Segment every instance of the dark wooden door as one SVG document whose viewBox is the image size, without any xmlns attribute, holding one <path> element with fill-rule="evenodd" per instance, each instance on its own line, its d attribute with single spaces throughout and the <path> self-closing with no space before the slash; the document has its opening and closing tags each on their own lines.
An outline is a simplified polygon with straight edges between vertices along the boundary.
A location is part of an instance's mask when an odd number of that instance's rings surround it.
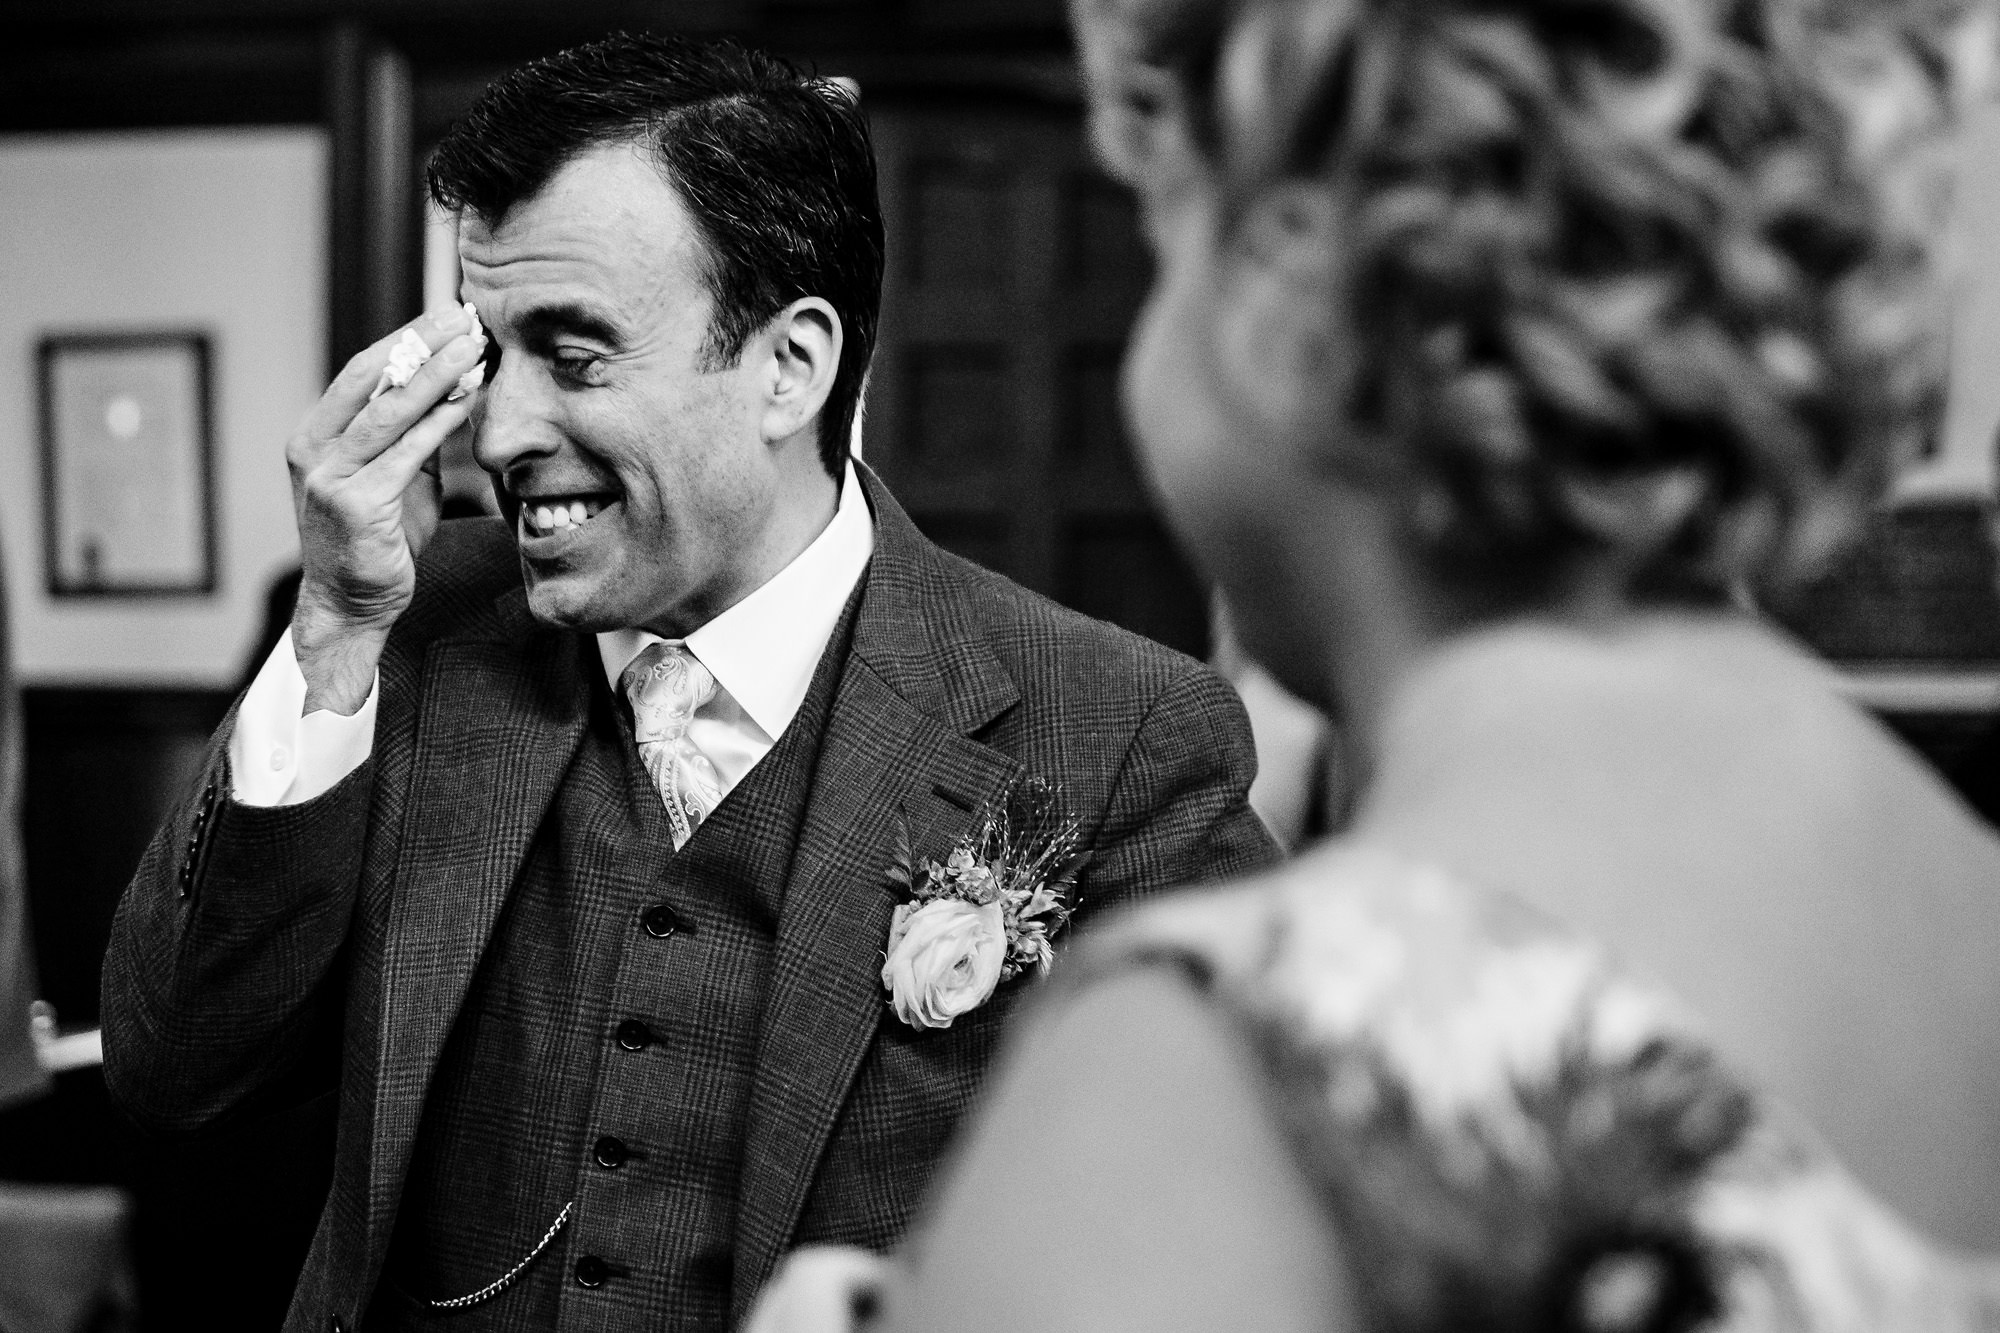
<svg viewBox="0 0 2000 1333">
<path fill-rule="evenodd" d="M 941 544 L 1078 609 L 1198 655 L 1207 649 L 1205 598 L 1152 511 L 1135 470 L 1118 409 L 1118 375 L 1124 344 L 1151 272 L 1129 195 L 1092 168 L 1077 115 L 1030 106 L 899 104 L 871 103 L 889 248 L 883 319 L 865 430 L 866 452 L 926 533 Z"/>
</svg>

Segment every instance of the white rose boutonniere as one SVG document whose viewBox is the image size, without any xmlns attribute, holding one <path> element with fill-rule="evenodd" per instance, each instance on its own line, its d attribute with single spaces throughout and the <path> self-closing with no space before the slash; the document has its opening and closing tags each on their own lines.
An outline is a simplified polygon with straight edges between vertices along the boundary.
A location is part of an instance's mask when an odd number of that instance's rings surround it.
<svg viewBox="0 0 2000 1333">
<path fill-rule="evenodd" d="M 1033 778 L 1010 787 L 997 802 L 979 811 L 973 829 L 959 839 L 943 862 L 915 857 L 903 828 L 888 879 L 903 900 L 894 911 L 881 977 L 892 1009 L 903 1022 L 919 1030 L 945 1028 L 989 999 L 999 985 L 1028 970 L 1046 971 L 1053 961 L 1052 939 L 1072 914 L 1076 880 L 1089 858 L 1078 850 L 1081 832 L 1073 819 L 1060 815 L 1053 790 Z"/>
<path fill-rule="evenodd" d="M 908 902 L 897 906 L 882 974 L 892 1008 L 900 1019 L 916 1029 L 947 1028 L 958 1017 L 985 1002 L 998 984 L 1008 948 L 1000 903 L 983 904 L 940 898 L 926 903 Z"/>
</svg>

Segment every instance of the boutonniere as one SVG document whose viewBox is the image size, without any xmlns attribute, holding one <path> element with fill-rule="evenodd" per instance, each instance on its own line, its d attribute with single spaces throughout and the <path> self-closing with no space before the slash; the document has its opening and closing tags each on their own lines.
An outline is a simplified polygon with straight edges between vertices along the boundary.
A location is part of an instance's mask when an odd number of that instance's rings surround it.
<svg viewBox="0 0 2000 1333">
<path fill-rule="evenodd" d="M 915 1029 L 948 1028 L 955 1019 L 985 1003 L 999 985 L 1030 969 L 1045 972 L 1053 961 L 1052 939 L 1074 911 L 1075 881 L 1089 859 L 1076 821 L 1061 812 L 1055 791 L 1038 778 L 1015 783 L 975 814 L 973 826 L 954 843 L 943 861 L 913 856 L 906 824 L 899 822 L 897 849 L 887 879 L 900 900 L 894 912 L 881 976 L 896 1017 Z"/>
</svg>

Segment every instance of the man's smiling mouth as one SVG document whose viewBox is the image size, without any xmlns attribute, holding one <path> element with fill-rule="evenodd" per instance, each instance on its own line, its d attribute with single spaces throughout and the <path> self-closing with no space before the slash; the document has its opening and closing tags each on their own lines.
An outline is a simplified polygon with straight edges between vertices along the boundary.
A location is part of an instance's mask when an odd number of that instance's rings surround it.
<svg viewBox="0 0 2000 1333">
<path fill-rule="evenodd" d="M 539 538 L 552 536 L 581 527 L 615 502 L 614 498 L 600 493 L 574 496 L 550 496 L 520 503 L 518 523 L 521 535 L 526 538 Z"/>
</svg>

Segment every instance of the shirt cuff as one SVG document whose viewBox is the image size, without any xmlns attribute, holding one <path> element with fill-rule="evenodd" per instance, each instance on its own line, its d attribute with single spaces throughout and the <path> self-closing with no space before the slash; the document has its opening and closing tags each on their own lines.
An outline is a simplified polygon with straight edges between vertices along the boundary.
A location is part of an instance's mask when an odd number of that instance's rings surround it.
<svg viewBox="0 0 2000 1333">
<path fill-rule="evenodd" d="M 229 745 L 233 799 L 243 805 L 267 807 L 301 804 L 327 792 L 370 758 L 379 692 L 378 672 L 361 707 L 349 717 L 323 709 L 303 714 L 307 685 L 297 664 L 288 628 L 261 668 L 238 709 Z"/>
</svg>

